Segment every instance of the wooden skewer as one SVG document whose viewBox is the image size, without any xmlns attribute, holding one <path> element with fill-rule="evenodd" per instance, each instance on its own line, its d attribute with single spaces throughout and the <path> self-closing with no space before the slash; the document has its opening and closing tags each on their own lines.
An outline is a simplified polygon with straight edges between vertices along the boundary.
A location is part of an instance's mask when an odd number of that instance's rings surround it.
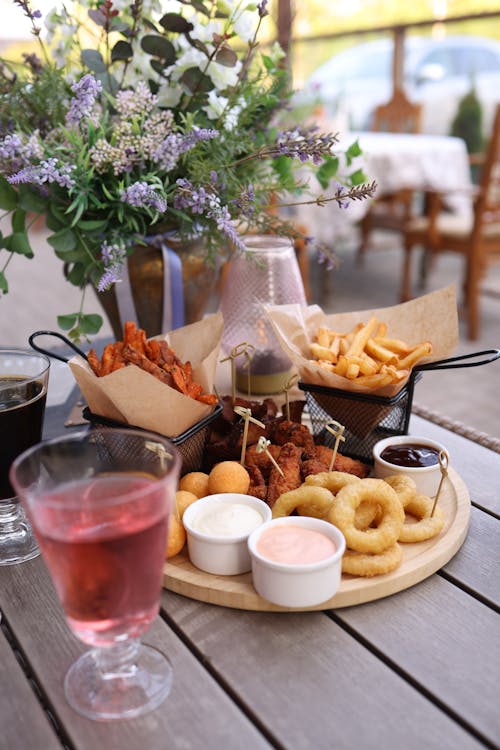
<svg viewBox="0 0 500 750">
<path fill-rule="evenodd" d="M 434 501 L 432 509 L 430 516 L 432 518 L 434 514 L 437 504 L 443 483 L 448 474 L 449 456 L 445 450 L 441 450 L 438 457 L 440 468 L 441 473 L 441 477 L 437 492 Z"/>
<path fill-rule="evenodd" d="M 285 401 L 286 417 L 288 421 L 290 421 L 290 417 L 289 394 L 289 390 L 295 385 L 298 380 L 298 374 L 293 374 L 286 383 L 284 387 L 283 393 L 285 394 Z"/>
<path fill-rule="evenodd" d="M 251 409 L 243 407 L 238 406 L 234 407 L 234 412 L 240 416 L 245 420 L 244 430 L 243 435 L 242 448 L 240 460 L 240 464 L 244 466 L 246 452 L 246 448 L 248 437 L 248 433 L 249 423 L 251 422 L 265 429 L 265 425 L 261 422 L 252 416 Z"/>
<path fill-rule="evenodd" d="M 284 474 L 281 468 L 277 463 L 268 449 L 269 445 L 270 445 L 270 441 L 265 438 L 265 436 L 261 436 L 257 442 L 256 449 L 257 453 L 265 452 L 265 453 L 282 477 L 284 477 Z"/>
<path fill-rule="evenodd" d="M 248 367 L 248 396 L 251 392 L 250 373 L 250 369 L 249 365 L 255 349 L 253 345 L 246 342 L 241 343 L 232 348 L 228 356 L 220 360 L 220 364 L 230 360 L 231 364 L 231 377 L 232 397 L 233 405 L 236 398 L 236 375 L 235 362 L 236 358 L 243 354 L 246 355 Z M 248 351 L 252 349 L 252 354 Z"/>
<path fill-rule="evenodd" d="M 332 471 L 337 454 L 340 441 L 345 442 L 346 439 L 343 434 L 345 430 L 345 426 L 341 424 L 335 420 L 331 420 L 325 425 L 325 429 L 332 434 L 335 438 L 335 442 L 332 455 L 330 462 L 329 471 Z"/>
</svg>

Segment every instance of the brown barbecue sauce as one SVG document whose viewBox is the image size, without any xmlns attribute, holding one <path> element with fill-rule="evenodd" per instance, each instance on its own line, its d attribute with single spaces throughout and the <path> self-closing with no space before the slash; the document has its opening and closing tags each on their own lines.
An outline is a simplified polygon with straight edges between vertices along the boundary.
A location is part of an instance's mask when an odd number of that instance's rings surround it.
<svg viewBox="0 0 500 750">
<path fill-rule="evenodd" d="M 410 467 L 422 467 L 431 466 L 439 463 L 439 451 L 433 447 L 419 444 L 409 444 L 397 444 L 388 446 L 381 452 L 381 458 L 387 462 L 397 466 Z"/>
</svg>

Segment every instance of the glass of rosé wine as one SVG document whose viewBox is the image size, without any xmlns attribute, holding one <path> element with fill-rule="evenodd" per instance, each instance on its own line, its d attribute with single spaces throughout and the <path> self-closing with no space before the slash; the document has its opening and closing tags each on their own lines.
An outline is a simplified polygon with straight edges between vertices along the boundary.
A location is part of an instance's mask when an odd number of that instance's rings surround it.
<svg viewBox="0 0 500 750">
<path fill-rule="evenodd" d="M 29 523 L 9 478 L 10 465 L 18 455 L 41 440 L 47 392 L 50 362 L 46 355 L 23 349 L 10 349 L 1 347 L 0 352 L 0 565 L 9 565 L 24 562 L 39 555 L 39 549 Z"/>
<path fill-rule="evenodd" d="M 141 644 L 140 637 L 150 626 L 158 612 L 170 514 L 173 510 L 181 460 L 178 451 L 168 439 L 143 430 L 98 428 L 43 442 L 27 450 L 14 461 L 9 475 L 28 513 L 44 559 L 50 572 L 70 627 L 78 638 L 92 647 L 71 666 L 65 677 L 65 695 L 71 706 L 85 717 L 100 720 L 133 718 L 155 708 L 168 696 L 172 681 L 172 668 L 167 658 L 153 647 Z"/>
</svg>

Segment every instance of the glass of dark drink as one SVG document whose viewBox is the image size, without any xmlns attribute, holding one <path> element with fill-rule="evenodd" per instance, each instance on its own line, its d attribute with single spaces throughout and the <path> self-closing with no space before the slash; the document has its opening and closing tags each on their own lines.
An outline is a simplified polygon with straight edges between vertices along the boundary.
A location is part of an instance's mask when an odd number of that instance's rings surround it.
<svg viewBox="0 0 500 750">
<path fill-rule="evenodd" d="M 22 562 L 31 559 L 40 553 L 32 530 L 9 479 L 9 470 L 13 461 L 18 455 L 41 440 L 47 390 L 50 361 L 46 356 L 30 350 L 0 348 L 0 565 L 8 565 Z"/>
<path fill-rule="evenodd" d="M 155 708 L 168 696 L 172 681 L 172 670 L 169 660 L 155 648 L 141 644 L 140 637 L 150 626 L 159 610 L 169 519 L 174 507 L 181 460 L 179 452 L 169 440 L 143 430 L 96 428 L 40 443 L 17 458 L 11 468 L 11 479 L 29 515 L 44 558 L 62 604 L 68 624 L 78 638 L 92 647 L 71 666 L 65 678 L 65 694 L 71 706 L 85 717 L 101 720 L 133 718 Z"/>
</svg>

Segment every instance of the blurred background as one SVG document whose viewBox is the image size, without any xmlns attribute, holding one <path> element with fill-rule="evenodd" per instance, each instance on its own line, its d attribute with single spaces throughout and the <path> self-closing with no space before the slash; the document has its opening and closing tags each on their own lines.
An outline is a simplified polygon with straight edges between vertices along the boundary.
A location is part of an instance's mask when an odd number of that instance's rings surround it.
<svg viewBox="0 0 500 750">
<path fill-rule="evenodd" d="M 402 91 L 409 102 L 419 107 L 419 135 L 460 138 L 469 161 L 466 165 L 471 184 L 478 183 L 491 137 L 495 110 L 500 101 L 500 7 L 497 0 L 414 0 L 410 3 L 393 0 L 276 0 L 270 3 L 266 31 L 269 45 L 277 39 L 284 50 L 293 87 L 297 121 L 303 119 L 345 136 L 346 140 L 375 129 L 375 108 L 390 101 L 396 91 Z M 395 305 L 400 299 L 403 234 L 376 227 L 370 235 L 370 252 L 361 260 L 359 251 L 364 213 L 350 207 L 342 216 L 348 217 L 339 224 L 338 211 L 321 209 L 309 214 L 290 214 L 307 236 L 320 236 L 323 246 L 310 242 L 307 247 L 306 282 L 310 301 L 321 305 L 328 313 Z M 17 256 L 8 271 L 14 293 L 0 297 L 0 343 L 25 346 L 29 334 L 38 328 L 57 329 L 56 313 L 77 311 L 81 293 L 63 279 L 62 265 L 46 242 L 47 231 L 38 223 L 32 229 L 35 259 Z M 498 363 L 468 371 L 427 375 L 417 389 L 414 401 L 493 435 L 500 435 L 497 389 Z M 495 270 L 487 277 L 494 294 L 481 300 L 481 325 L 478 339 L 470 342 L 465 319 L 460 320 L 459 354 L 498 346 L 500 342 L 500 299 L 493 298 L 500 290 L 500 278 Z M 0 0 L 0 56 L 17 57 L 25 50 L 31 29 L 12 0 Z M 443 252 L 433 262 L 424 287 L 415 287 L 414 294 L 455 283 L 459 300 L 464 282 L 464 258 Z M 446 170 L 431 156 L 436 184 L 445 177 Z M 87 312 L 101 312 L 100 304 L 89 289 Z M 333 260 L 334 269 L 325 274 L 326 265 L 317 263 L 325 254 Z M 370 174 L 370 161 L 362 164 L 369 177 L 381 177 Z M 111 335 L 111 328 L 105 323 L 101 334 Z"/>
</svg>

